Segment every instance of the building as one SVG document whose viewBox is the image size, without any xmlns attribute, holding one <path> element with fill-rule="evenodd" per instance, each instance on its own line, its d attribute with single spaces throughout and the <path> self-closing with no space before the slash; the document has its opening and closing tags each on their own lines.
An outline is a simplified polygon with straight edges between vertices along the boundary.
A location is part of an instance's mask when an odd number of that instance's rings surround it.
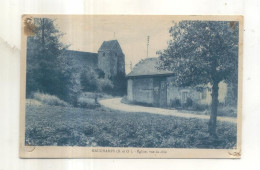
<svg viewBox="0 0 260 170">
<path fill-rule="evenodd" d="M 104 41 L 98 51 L 98 68 L 104 71 L 106 77 L 112 77 L 118 75 L 118 74 L 125 75 L 125 56 L 121 49 L 120 45 L 117 40 L 112 40 L 108 41 Z"/>
<path fill-rule="evenodd" d="M 211 96 L 209 88 L 203 88 L 189 87 L 185 88 L 179 87 L 174 86 L 174 73 L 170 71 L 166 70 L 161 70 L 157 69 L 159 58 L 148 58 L 143 60 L 136 64 L 134 68 L 127 76 L 127 99 L 132 102 L 145 104 L 154 106 L 159 107 L 170 107 L 174 101 L 178 100 L 182 104 L 187 103 L 187 100 L 190 99 L 194 102 L 201 104 L 207 104 L 207 105 L 211 103 Z M 225 83 L 221 82 L 219 86 L 219 101 L 224 102 L 227 91 L 227 86 Z"/>
<path fill-rule="evenodd" d="M 122 50 L 118 41 L 116 40 L 111 40 L 109 41 L 104 41 L 98 51 L 98 53 L 94 53 L 79 51 L 68 50 L 66 51 L 64 56 L 67 57 L 68 61 L 70 61 L 70 64 L 75 67 L 75 69 L 79 71 L 77 72 L 82 72 L 82 70 L 87 68 L 90 67 L 95 69 L 99 68 L 100 69 L 104 72 L 106 77 L 116 76 L 120 74 L 121 75 L 125 75 L 125 56 Z"/>
<path fill-rule="evenodd" d="M 79 71 L 80 72 L 85 68 L 90 67 L 96 69 L 94 68 L 98 68 L 98 54 L 96 53 L 84 52 L 80 51 L 66 50 L 64 55 L 68 60 L 70 64 L 71 65 L 75 67 L 75 69 Z"/>
</svg>

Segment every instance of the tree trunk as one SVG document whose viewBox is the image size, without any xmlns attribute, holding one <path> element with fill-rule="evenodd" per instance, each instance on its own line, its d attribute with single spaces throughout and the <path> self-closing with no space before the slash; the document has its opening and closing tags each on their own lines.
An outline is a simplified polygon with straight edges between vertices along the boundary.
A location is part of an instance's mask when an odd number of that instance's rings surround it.
<svg viewBox="0 0 260 170">
<path fill-rule="evenodd" d="M 215 137 L 217 136 L 216 134 L 217 118 L 218 102 L 219 104 L 218 97 L 218 92 L 219 88 L 218 86 L 218 82 L 214 82 L 212 88 L 212 92 L 211 97 L 212 95 L 211 111 L 209 123 L 209 133 L 210 135 Z"/>
</svg>

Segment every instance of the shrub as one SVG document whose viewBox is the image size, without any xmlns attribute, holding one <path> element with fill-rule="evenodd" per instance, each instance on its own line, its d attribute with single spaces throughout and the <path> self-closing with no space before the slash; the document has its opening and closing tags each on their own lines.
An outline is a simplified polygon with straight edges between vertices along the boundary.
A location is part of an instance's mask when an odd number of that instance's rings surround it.
<svg viewBox="0 0 260 170">
<path fill-rule="evenodd" d="M 97 102 L 97 98 L 101 96 L 97 93 L 94 93 L 86 92 L 82 94 L 78 99 L 77 104 L 78 102 L 78 107 L 87 108 L 95 108 L 100 106 Z"/>
<path fill-rule="evenodd" d="M 85 91 L 92 92 L 96 92 L 96 91 L 100 92 L 104 91 L 102 92 L 112 93 L 113 89 L 114 86 L 112 81 L 110 79 L 106 78 L 103 77 L 105 76 L 101 74 L 103 73 L 97 70 L 89 69 L 81 73 L 80 78 L 82 86 L 82 89 Z"/>
<path fill-rule="evenodd" d="M 33 99 L 26 99 L 26 104 L 30 105 L 39 106 L 43 105 L 40 101 Z"/>
<path fill-rule="evenodd" d="M 69 104 L 64 101 L 53 95 L 46 94 L 38 92 L 35 92 L 33 95 L 33 99 L 34 99 L 42 103 L 47 105 L 58 106 L 63 106 L 67 107 L 71 105 Z"/>
<path fill-rule="evenodd" d="M 122 96 L 126 95 L 127 91 L 127 81 L 126 77 L 124 73 L 118 73 L 116 76 L 110 77 L 111 82 L 112 80 L 113 87 L 111 91 L 110 90 L 110 94 L 114 95 L 115 96 Z"/>
<path fill-rule="evenodd" d="M 203 111 L 207 109 L 208 109 L 208 105 L 204 104 L 200 104 L 196 102 L 193 102 L 192 106 L 192 110 L 199 111 Z"/>
<path fill-rule="evenodd" d="M 113 90 L 114 85 L 113 84 L 111 80 L 107 79 L 103 78 L 105 79 L 98 79 L 98 84 L 97 82 L 98 90 L 101 91 L 106 92 L 111 94 Z"/>
<path fill-rule="evenodd" d="M 179 99 L 175 98 L 172 100 L 170 100 L 171 107 L 173 108 L 177 108 L 181 107 L 181 103 Z"/>
<path fill-rule="evenodd" d="M 225 107 L 221 107 L 221 105 L 218 109 L 218 116 L 225 116 L 236 117 L 237 115 L 237 109 L 234 107 L 227 106 Z"/>
<path fill-rule="evenodd" d="M 185 102 L 183 105 L 184 108 L 188 108 L 192 107 L 193 103 L 193 100 L 191 98 L 187 98 L 186 104 Z"/>
</svg>

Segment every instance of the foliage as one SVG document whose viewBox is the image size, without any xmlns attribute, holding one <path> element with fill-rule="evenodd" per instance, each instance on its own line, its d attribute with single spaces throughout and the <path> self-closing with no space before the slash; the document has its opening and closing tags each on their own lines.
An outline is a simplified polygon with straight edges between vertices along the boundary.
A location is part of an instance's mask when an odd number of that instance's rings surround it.
<svg viewBox="0 0 260 170">
<path fill-rule="evenodd" d="M 43 104 L 54 106 L 64 106 L 69 107 L 70 105 L 64 101 L 59 99 L 59 98 L 53 95 L 45 94 L 37 92 L 36 91 L 33 95 L 33 99 Z M 34 102 L 34 103 L 38 104 L 35 102 Z"/>
<path fill-rule="evenodd" d="M 96 68 L 95 71 L 98 76 L 98 78 L 104 78 L 105 76 L 105 75 L 104 71 L 98 68 Z"/>
<path fill-rule="evenodd" d="M 187 86 L 206 85 L 210 82 L 212 93 L 211 116 L 209 124 L 209 130 L 210 134 L 216 136 L 216 122 L 218 103 L 218 83 L 224 80 L 229 83 L 237 84 L 238 60 L 238 35 L 239 33 L 238 22 L 220 21 L 183 21 L 176 23 L 169 30 L 172 39 L 168 44 L 168 48 L 157 53 L 160 55 L 160 64 L 159 69 L 165 69 L 173 71 L 175 74 L 175 84 L 178 86 Z"/>
<path fill-rule="evenodd" d="M 170 103 L 172 108 L 177 108 L 181 107 L 181 103 L 179 99 L 175 98 L 173 99 L 171 99 Z"/>
<path fill-rule="evenodd" d="M 95 70 L 89 67 L 89 68 L 85 70 L 81 73 L 81 77 L 80 78 L 83 89 L 83 91 L 90 92 L 110 92 L 113 88 L 113 84 L 110 79 L 105 78 L 102 76 L 102 72 Z"/>
<path fill-rule="evenodd" d="M 225 104 L 229 106 L 235 106 L 235 107 L 237 106 L 237 102 L 238 88 L 237 84 L 233 84 L 235 83 L 231 84 L 228 84 L 228 88 L 226 97 L 225 98 Z"/>
<path fill-rule="evenodd" d="M 188 97 L 187 100 L 183 105 L 184 108 L 188 108 L 192 107 L 193 103 L 193 100 L 192 99 Z"/>
<path fill-rule="evenodd" d="M 111 94 L 115 95 L 116 96 L 124 96 L 126 94 L 127 88 L 127 81 L 126 77 L 124 73 L 119 72 L 118 75 L 111 77 L 110 79 L 113 83 L 113 87 L 114 85 L 112 92 L 111 90 Z"/>
<path fill-rule="evenodd" d="M 180 86 L 185 86 L 198 85 L 212 83 L 215 81 L 219 82 L 225 80 L 237 79 L 238 57 L 238 24 L 236 21 L 232 27 L 231 23 L 226 21 L 181 21 L 170 28 L 170 33 L 173 39 L 168 44 L 168 48 L 157 53 L 160 55 L 160 69 L 165 69 L 172 70 L 176 75 L 176 84 Z"/>
<path fill-rule="evenodd" d="M 196 111 L 203 111 L 207 109 L 208 107 L 208 105 L 206 105 L 200 104 L 194 101 L 190 98 L 187 98 L 187 102 L 183 104 L 181 104 L 180 100 L 176 98 L 172 100 L 171 100 L 170 104 L 171 103 L 170 107 L 171 105 L 171 108 L 182 109 L 186 109 Z"/>
<path fill-rule="evenodd" d="M 44 104 L 39 101 L 34 99 L 26 99 L 26 105 L 29 105 L 40 106 Z"/>
<path fill-rule="evenodd" d="M 65 56 L 61 61 L 61 65 L 63 66 L 62 73 L 64 76 L 63 83 L 62 85 L 64 90 L 63 93 L 62 98 L 66 101 L 70 103 L 74 106 L 78 106 L 77 105 L 78 98 L 82 92 L 82 85 L 80 81 L 80 74 L 77 69 L 73 67 L 70 63 L 69 58 L 68 60 Z"/>
<path fill-rule="evenodd" d="M 200 111 L 204 111 L 208 109 L 210 107 L 208 105 L 204 104 L 200 104 L 196 102 L 193 102 L 191 108 L 193 109 L 191 110 Z"/>
<path fill-rule="evenodd" d="M 61 72 L 61 67 L 59 63 L 59 59 L 67 48 L 68 47 L 59 41 L 63 34 L 58 30 L 54 24 L 54 20 L 47 18 L 35 18 L 33 23 L 36 29 L 34 35 L 27 38 L 27 63 L 26 94 L 27 98 L 31 96 L 33 92 L 38 91 L 49 94 L 54 95 L 61 96 L 64 91 L 63 86 L 59 86 L 65 82 L 63 82 L 64 78 Z"/>
<path fill-rule="evenodd" d="M 50 146 L 54 145 L 63 146 L 93 146 L 116 147 L 123 147 L 176 148 L 208 148 L 229 149 L 236 146 L 236 124 L 222 122 L 218 122 L 219 125 L 216 131 L 221 132 L 218 139 L 212 139 L 207 132 L 207 124 L 206 120 L 192 119 L 144 113 L 128 113 L 101 108 L 92 109 L 88 109 L 48 106 L 37 106 L 27 105 L 26 110 L 26 123 L 25 144 L 33 146 Z"/>
<path fill-rule="evenodd" d="M 236 117 L 237 117 L 237 111 L 236 107 L 225 106 L 221 106 L 223 107 L 220 107 L 218 112 L 220 113 L 217 115 L 221 116 Z"/>
<path fill-rule="evenodd" d="M 112 95 L 117 96 L 117 95 L 122 96 L 125 94 L 126 94 L 126 78 L 124 74 L 117 73 L 119 74 L 116 76 L 110 77 L 108 78 L 104 77 L 104 72 L 98 69 L 87 68 L 87 69 L 82 72 L 80 78 L 83 89 L 83 91 L 90 92 L 104 92 Z"/>
<path fill-rule="evenodd" d="M 99 103 L 97 102 L 97 98 L 101 96 L 97 93 L 85 92 L 81 94 L 78 99 L 78 107 L 93 109 L 93 108 L 100 107 Z"/>
</svg>

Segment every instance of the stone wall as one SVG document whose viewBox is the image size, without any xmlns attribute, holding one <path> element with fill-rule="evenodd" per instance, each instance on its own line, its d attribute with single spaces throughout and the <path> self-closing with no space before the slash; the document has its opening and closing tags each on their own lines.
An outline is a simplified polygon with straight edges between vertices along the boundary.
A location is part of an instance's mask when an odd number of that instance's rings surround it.
<svg viewBox="0 0 260 170">
<path fill-rule="evenodd" d="M 136 102 L 148 104 L 153 104 L 153 78 L 135 78 L 137 79 L 133 79 L 132 86 L 133 97 L 133 101 Z M 131 95 L 128 96 L 131 97 Z M 131 92 L 130 90 L 129 92 Z"/>
<path fill-rule="evenodd" d="M 195 89 L 197 88 L 191 87 L 187 87 L 185 88 L 181 87 L 177 87 L 173 85 L 174 79 L 173 77 L 168 77 L 167 80 L 167 105 L 170 106 L 173 99 L 179 99 L 182 104 L 184 103 L 183 98 L 183 93 L 187 92 L 187 97 L 191 99 L 198 104 L 209 105 L 211 104 L 211 91 L 207 89 L 209 88 L 204 88 L 204 89 L 199 91 Z M 225 101 L 225 97 L 227 93 L 227 87 L 226 83 L 222 82 L 220 82 L 219 85 L 219 102 L 222 103 Z"/>
<path fill-rule="evenodd" d="M 110 68 L 111 64 L 110 62 L 110 58 L 109 55 L 110 57 L 109 51 L 99 51 L 98 54 L 98 68 L 102 70 L 103 70 L 103 73 L 104 71 L 106 77 L 111 76 Z"/>
<path fill-rule="evenodd" d="M 118 75 L 118 73 L 122 73 L 125 74 L 125 57 L 123 53 L 119 51 L 119 52 L 115 50 L 108 50 L 106 51 L 99 51 L 98 54 L 98 67 L 102 70 L 104 71 L 106 77 L 109 77 Z"/>
<path fill-rule="evenodd" d="M 211 93 L 207 88 L 203 88 L 199 90 L 194 87 L 186 87 L 186 88 L 174 86 L 174 77 L 145 77 L 135 78 L 128 79 L 127 92 L 127 97 L 129 101 L 137 102 L 141 103 L 150 104 L 157 107 L 162 107 L 161 101 L 163 96 L 167 99 L 167 107 L 171 107 L 173 101 L 177 99 L 183 104 L 187 102 L 187 98 L 191 98 L 193 102 L 204 105 L 210 105 L 211 101 Z M 222 81 L 219 85 L 219 102 L 222 103 L 225 101 L 225 97 L 227 93 L 227 85 Z M 162 92 L 161 85 L 165 78 L 166 78 L 167 94 L 165 96 L 160 95 Z"/>
<path fill-rule="evenodd" d="M 134 100 L 133 95 L 133 80 L 132 79 L 128 79 L 127 82 L 127 99 L 132 102 Z"/>
</svg>

